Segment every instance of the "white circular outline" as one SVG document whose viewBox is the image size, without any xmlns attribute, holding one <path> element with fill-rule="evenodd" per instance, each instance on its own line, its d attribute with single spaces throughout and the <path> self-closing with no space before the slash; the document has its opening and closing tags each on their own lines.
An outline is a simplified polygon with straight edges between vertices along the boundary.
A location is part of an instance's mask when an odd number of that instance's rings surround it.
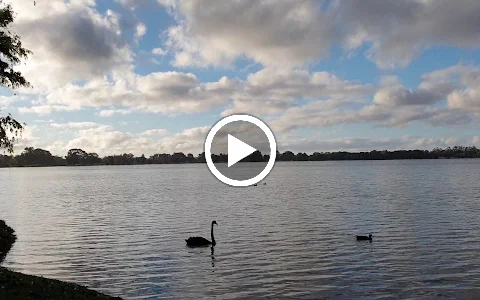
<svg viewBox="0 0 480 300">
<path fill-rule="evenodd" d="M 273 133 L 269 127 L 264 122 L 257 118 L 247 114 L 235 114 L 226 117 L 217 122 L 210 130 L 207 136 L 204 144 L 205 150 L 205 157 L 207 165 L 211 173 L 219 180 L 228 185 L 236 187 L 244 187 L 252 185 L 259 182 L 269 174 L 273 168 L 275 163 L 277 146 Z M 261 173 L 254 177 L 246 180 L 236 180 L 228 178 L 218 171 L 213 162 L 211 156 L 211 146 L 215 134 L 224 126 L 235 121 L 243 121 L 252 123 L 260 128 L 267 136 L 271 152 L 269 160 L 266 166 Z"/>
</svg>

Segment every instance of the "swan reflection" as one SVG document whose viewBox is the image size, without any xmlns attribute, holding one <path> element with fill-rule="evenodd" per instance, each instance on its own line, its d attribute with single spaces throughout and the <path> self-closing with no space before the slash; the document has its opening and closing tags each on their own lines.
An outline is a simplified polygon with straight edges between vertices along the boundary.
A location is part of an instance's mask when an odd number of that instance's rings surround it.
<svg viewBox="0 0 480 300">
<path fill-rule="evenodd" d="M 212 246 L 211 249 L 212 266 L 212 272 L 214 272 L 215 264 L 214 250 L 214 246 Z"/>
</svg>

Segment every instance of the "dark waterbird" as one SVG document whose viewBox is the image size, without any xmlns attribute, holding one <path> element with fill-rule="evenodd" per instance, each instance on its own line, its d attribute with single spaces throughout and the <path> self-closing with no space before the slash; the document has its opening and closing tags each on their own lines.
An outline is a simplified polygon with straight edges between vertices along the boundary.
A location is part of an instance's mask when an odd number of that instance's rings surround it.
<svg viewBox="0 0 480 300">
<path fill-rule="evenodd" d="M 210 241 L 202 237 L 189 237 L 189 238 L 185 240 L 187 244 L 187 246 L 192 247 L 197 247 L 206 246 L 210 245 L 215 246 L 216 244 L 214 237 L 213 228 L 214 225 L 217 225 L 216 221 L 212 221 L 211 226 L 211 240 L 213 241 Z"/>
<path fill-rule="evenodd" d="M 372 241 L 372 236 L 373 238 L 372 234 L 369 234 L 369 236 L 356 236 L 356 239 L 359 240 L 367 240 Z"/>
</svg>

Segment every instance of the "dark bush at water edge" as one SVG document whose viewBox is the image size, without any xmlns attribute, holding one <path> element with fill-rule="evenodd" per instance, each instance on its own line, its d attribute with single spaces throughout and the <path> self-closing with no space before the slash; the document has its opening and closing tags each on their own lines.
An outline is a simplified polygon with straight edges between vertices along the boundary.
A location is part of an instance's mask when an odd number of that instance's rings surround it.
<svg viewBox="0 0 480 300">
<path fill-rule="evenodd" d="M 0 220 L 0 264 L 4 259 L 6 255 L 11 248 L 13 244 L 16 240 L 16 235 L 14 234 L 14 230 L 10 227 L 2 220 Z"/>
</svg>

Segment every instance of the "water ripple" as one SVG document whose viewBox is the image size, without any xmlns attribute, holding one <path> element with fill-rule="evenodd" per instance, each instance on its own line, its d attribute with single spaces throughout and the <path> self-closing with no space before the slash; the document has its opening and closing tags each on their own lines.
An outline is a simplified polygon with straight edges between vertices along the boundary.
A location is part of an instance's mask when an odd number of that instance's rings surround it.
<svg viewBox="0 0 480 300">
<path fill-rule="evenodd" d="M 278 163 L 267 179 L 268 185 L 241 189 L 228 187 L 214 179 L 204 165 L 168 166 L 139 166 L 0 169 L 0 181 L 9 188 L 0 190 L 0 219 L 5 219 L 17 232 L 19 238 L 5 262 L 6 267 L 27 273 L 79 283 L 100 291 L 130 299 L 191 299 L 208 298 L 225 299 L 280 298 L 303 299 L 480 299 L 480 216 L 480 177 L 478 160 L 429 161 Z M 206 248 L 192 249 L 185 247 L 184 239 L 192 235 L 201 235 L 209 238 L 209 223 L 215 218 L 219 225 L 215 230 L 217 245 L 214 249 Z M 374 242 L 356 242 L 355 234 L 374 234 Z"/>
</svg>

